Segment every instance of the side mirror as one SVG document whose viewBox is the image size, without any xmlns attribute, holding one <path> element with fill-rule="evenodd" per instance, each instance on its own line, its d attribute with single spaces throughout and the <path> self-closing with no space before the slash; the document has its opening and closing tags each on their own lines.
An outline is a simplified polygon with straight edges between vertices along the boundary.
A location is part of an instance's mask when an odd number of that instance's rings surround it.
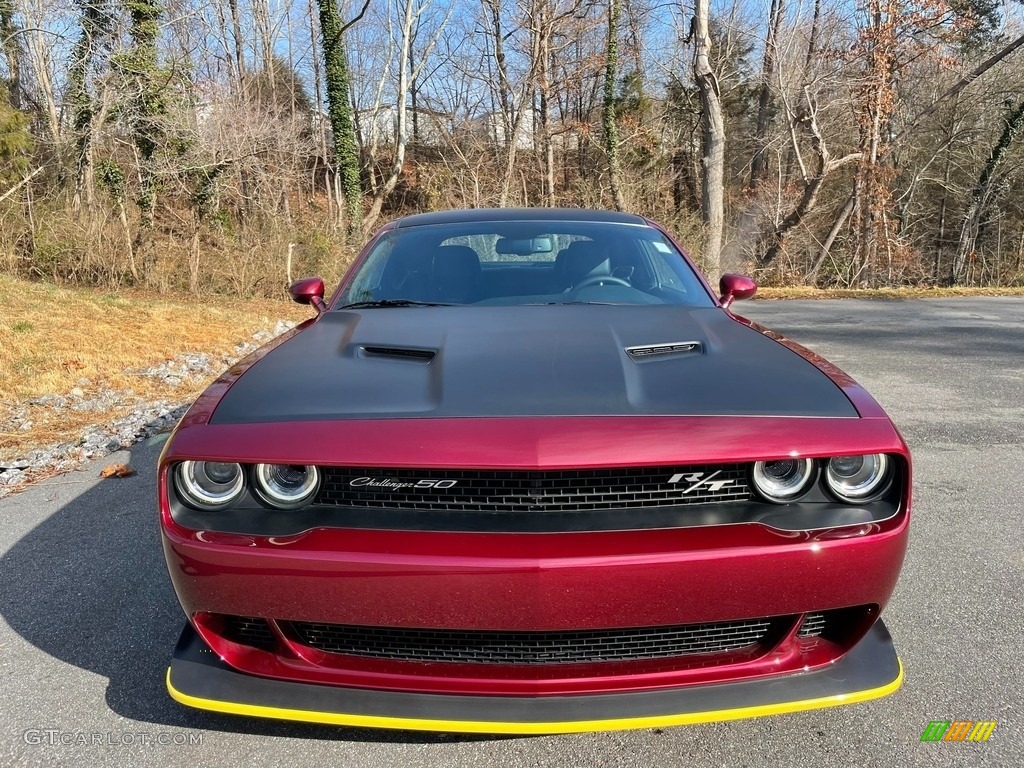
<svg viewBox="0 0 1024 768">
<path fill-rule="evenodd" d="M 723 308 L 728 308 L 734 300 L 744 300 L 753 297 L 757 290 L 757 283 L 747 276 L 729 273 L 722 276 L 719 283 L 721 297 L 720 301 Z"/>
<path fill-rule="evenodd" d="M 322 313 L 327 309 L 323 299 L 325 288 L 323 280 L 318 277 L 310 277 L 301 279 L 291 284 L 289 292 L 293 300 L 298 303 L 311 305 L 317 310 L 318 314 Z"/>
</svg>

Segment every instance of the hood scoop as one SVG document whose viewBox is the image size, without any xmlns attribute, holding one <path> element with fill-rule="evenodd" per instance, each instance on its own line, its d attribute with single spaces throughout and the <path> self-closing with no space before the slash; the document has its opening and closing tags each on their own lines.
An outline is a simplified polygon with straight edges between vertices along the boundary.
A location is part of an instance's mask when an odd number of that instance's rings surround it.
<svg viewBox="0 0 1024 768">
<path fill-rule="evenodd" d="M 436 355 L 438 350 L 389 346 L 374 346 L 364 345 L 359 347 L 359 356 L 366 358 L 381 358 L 401 360 L 412 362 L 429 363 Z"/>
<path fill-rule="evenodd" d="M 644 362 L 655 359 L 663 359 L 682 356 L 701 354 L 703 350 L 701 342 L 697 341 L 685 341 L 683 342 L 675 342 L 627 347 L 624 351 L 636 362 Z"/>
</svg>

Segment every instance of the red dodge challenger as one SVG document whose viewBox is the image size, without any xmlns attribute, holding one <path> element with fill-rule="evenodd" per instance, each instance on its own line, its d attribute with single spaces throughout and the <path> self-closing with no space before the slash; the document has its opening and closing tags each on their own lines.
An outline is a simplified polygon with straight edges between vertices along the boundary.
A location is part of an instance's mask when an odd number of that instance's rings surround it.
<svg viewBox="0 0 1024 768">
<path fill-rule="evenodd" d="M 896 691 L 904 674 L 880 615 L 894 589 L 907 546 L 912 465 L 906 443 L 879 405 L 848 376 L 816 354 L 731 312 L 731 304 L 757 290 L 749 278 L 726 274 L 716 295 L 665 230 L 639 216 L 595 211 L 507 209 L 413 215 L 387 225 L 368 243 L 332 298 L 316 277 L 292 285 L 292 297 L 315 308 L 316 316 L 233 366 L 196 401 L 170 438 L 159 462 L 160 527 L 169 573 L 187 620 L 167 674 L 169 694 L 185 705 L 222 712 L 353 726 L 522 734 L 665 726 L 782 713 L 862 701 Z"/>
</svg>

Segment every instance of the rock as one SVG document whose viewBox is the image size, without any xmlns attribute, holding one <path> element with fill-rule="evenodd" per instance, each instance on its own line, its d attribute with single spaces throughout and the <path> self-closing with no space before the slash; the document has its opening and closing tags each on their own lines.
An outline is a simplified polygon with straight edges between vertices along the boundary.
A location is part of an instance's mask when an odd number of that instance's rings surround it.
<svg viewBox="0 0 1024 768">
<path fill-rule="evenodd" d="M 36 405 L 58 409 L 66 407 L 67 403 L 67 399 L 55 394 L 47 394 L 29 401 L 31 405 Z"/>
<path fill-rule="evenodd" d="M 12 486 L 21 482 L 25 479 L 23 470 L 17 469 L 9 469 L 0 474 L 0 485 Z"/>
<path fill-rule="evenodd" d="M 71 389 L 69 393 L 70 396 L 79 399 L 83 398 L 85 393 L 80 387 L 76 387 Z"/>
</svg>

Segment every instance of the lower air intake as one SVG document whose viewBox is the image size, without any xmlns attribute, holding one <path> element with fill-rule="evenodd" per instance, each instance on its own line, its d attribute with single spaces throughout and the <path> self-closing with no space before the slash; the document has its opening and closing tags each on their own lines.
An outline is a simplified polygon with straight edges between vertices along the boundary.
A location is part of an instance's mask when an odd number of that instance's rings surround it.
<svg viewBox="0 0 1024 768">
<path fill-rule="evenodd" d="M 809 613 L 805 615 L 796 637 L 803 638 L 819 637 L 824 630 L 826 621 L 823 613 Z"/>
<path fill-rule="evenodd" d="M 555 632 L 505 632 L 369 627 L 293 621 L 290 625 L 302 643 L 326 652 L 409 661 L 473 664 L 522 665 L 567 664 L 641 660 L 733 652 L 750 649 L 775 638 L 779 629 L 792 626 L 793 618 L 782 617 L 679 626 Z"/>
<path fill-rule="evenodd" d="M 260 618 L 237 616 L 225 616 L 226 625 L 224 632 L 224 636 L 233 642 L 265 650 L 273 650 L 277 644 L 276 639 L 266 620 Z"/>
</svg>

